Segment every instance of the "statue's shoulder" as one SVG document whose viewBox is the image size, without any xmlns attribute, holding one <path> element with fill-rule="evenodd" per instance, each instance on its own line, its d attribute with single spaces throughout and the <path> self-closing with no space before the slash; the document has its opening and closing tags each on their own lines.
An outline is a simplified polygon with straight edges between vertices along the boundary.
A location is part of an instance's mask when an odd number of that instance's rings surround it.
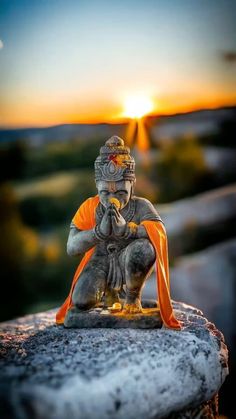
<svg viewBox="0 0 236 419">
<path fill-rule="evenodd" d="M 78 209 L 79 210 L 84 208 L 85 209 L 91 208 L 92 207 L 96 207 L 98 205 L 99 201 L 99 196 L 97 195 L 87 198 L 85 201 L 83 201 Z"/>
<path fill-rule="evenodd" d="M 99 196 L 97 195 L 93 195 L 95 196 L 89 197 L 82 203 L 88 202 L 92 203 L 96 203 L 99 202 Z"/>
<path fill-rule="evenodd" d="M 140 218 L 140 221 L 145 220 L 151 220 L 162 221 L 161 218 L 153 204 L 147 199 L 142 197 L 133 196 L 133 200 L 135 201 L 136 211 Z"/>
<path fill-rule="evenodd" d="M 132 197 L 136 204 L 136 208 L 149 208 L 154 210 L 155 212 L 156 210 L 153 204 L 147 199 L 143 197 L 134 196 Z"/>
<path fill-rule="evenodd" d="M 77 228 L 82 229 L 86 229 L 91 228 L 94 226 L 95 222 L 95 209 L 96 209 L 99 202 L 99 198 L 97 194 L 96 196 L 90 197 L 85 200 L 80 206 L 77 211 L 72 220 L 72 222 Z"/>
</svg>

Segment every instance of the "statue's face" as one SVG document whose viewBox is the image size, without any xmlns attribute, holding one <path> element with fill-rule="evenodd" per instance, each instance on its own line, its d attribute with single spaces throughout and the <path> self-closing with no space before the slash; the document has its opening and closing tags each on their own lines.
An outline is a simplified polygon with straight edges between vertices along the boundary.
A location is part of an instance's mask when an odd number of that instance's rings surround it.
<svg viewBox="0 0 236 419">
<path fill-rule="evenodd" d="M 100 201 L 104 207 L 108 207 L 110 204 L 109 199 L 112 198 L 117 198 L 119 201 L 121 205 L 121 209 L 125 207 L 128 203 L 130 199 L 131 195 L 132 187 L 132 182 L 126 180 L 120 180 L 122 181 L 115 182 L 101 181 L 97 181 L 96 184 Z"/>
</svg>

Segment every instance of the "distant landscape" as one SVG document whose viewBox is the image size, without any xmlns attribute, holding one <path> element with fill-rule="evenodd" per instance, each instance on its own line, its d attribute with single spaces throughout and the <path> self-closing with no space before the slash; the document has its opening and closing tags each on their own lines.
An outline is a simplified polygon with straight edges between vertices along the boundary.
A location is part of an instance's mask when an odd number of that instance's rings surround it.
<svg viewBox="0 0 236 419">
<path fill-rule="evenodd" d="M 236 107 L 229 107 L 212 110 L 202 110 L 181 114 L 162 116 L 153 116 L 145 118 L 147 125 L 151 127 L 151 133 L 156 140 L 166 138 L 175 138 L 190 132 L 196 135 L 202 135 L 211 134 L 217 132 L 222 122 L 226 120 L 234 118 Z M 47 142 L 56 141 L 66 141 L 74 138 L 88 140 L 94 137 L 107 137 L 116 134 L 124 137 L 128 123 L 112 124 L 98 123 L 100 124 L 67 124 L 40 128 L 0 129 L 0 141 L 12 141 L 24 139 L 35 145 L 40 145 Z"/>
</svg>

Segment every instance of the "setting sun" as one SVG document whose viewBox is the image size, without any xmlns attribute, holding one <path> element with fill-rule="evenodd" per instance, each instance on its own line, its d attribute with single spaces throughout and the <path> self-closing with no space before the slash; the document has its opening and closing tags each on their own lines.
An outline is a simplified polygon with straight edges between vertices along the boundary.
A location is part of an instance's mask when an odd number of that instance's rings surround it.
<svg viewBox="0 0 236 419">
<path fill-rule="evenodd" d="M 153 103 L 151 99 L 145 96 L 139 96 L 134 96 L 127 98 L 124 104 L 124 116 L 131 118 L 141 118 L 146 115 L 153 111 L 154 107 Z"/>
</svg>

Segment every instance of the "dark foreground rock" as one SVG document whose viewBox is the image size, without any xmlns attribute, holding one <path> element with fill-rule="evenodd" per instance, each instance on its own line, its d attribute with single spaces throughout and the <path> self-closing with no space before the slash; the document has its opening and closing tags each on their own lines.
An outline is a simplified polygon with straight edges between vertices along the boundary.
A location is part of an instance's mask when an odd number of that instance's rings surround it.
<svg viewBox="0 0 236 419">
<path fill-rule="evenodd" d="M 175 331 L 164 328 L 151 330 L 131 329 L 67 329 L 54 323 L 55 311 L 28 316 L 1 324 L 2 339 L 1 348 L 1 418 L 28 419 L 90 419 L 122 418 L 127 419 L 156 418 L 217 418 L 217 393 L 228 373 L 227 362 L 227 351 L 222 334 L 204 318 L 198 309 L 179 303 L 174 303 L 176 316 L 184 323 L 183 331 Z"/>
</svg>

